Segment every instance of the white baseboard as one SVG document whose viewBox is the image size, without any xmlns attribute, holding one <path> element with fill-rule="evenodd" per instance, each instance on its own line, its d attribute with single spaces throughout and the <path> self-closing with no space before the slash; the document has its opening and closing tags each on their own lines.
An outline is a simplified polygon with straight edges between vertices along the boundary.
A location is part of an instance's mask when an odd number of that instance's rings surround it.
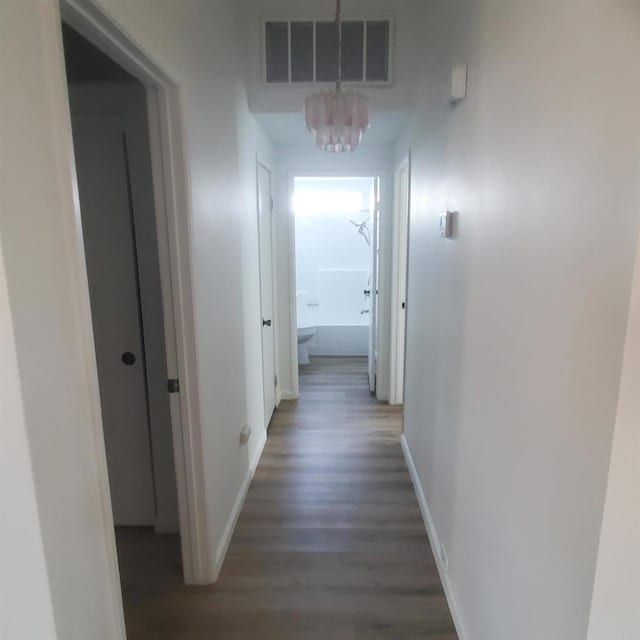
<svg viewBox="0 0 640 640">
<path fill-rule="evenodd" d="M 410 474 L 432 550 L 446 597 L 458 636 L 460 640 L 470 640 L 471 637 L 463 617 L 461 608 L 448 574 L 442 562 L 440 554 L 440 543 L 420 481 L 404 433 L 401 437 L 401 444 L 406 463 Z"/>
<path fill-rule="evenodd" d="M 296 400 L 299 398 L 299 394 L 292 391 L 282 391 L 281 394 L 281 399 L 284 400 Z"/>
<path fill-rule="evenodd" d="M 238 518 L 245 501 L 248 490 L 266 443 L 266 430 L 259 429 L 260 439 L 257 450 L 254 455 L 241 486 L 232 510 L 225 526 L 220 544 L 219 544 L 216 552 L 215 569 L 215 581 L 217 579 L 233 535 Z"/>
</svg>

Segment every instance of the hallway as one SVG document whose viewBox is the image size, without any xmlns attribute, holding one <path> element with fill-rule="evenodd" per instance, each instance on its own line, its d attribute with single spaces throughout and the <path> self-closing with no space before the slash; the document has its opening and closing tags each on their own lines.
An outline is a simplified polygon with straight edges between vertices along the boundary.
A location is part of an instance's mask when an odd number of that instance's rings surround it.
<svg viewBox="0 0 640 640">
<path fill-rule="evenodd" d="M 143 530 L 120 530 L 118 538 L 129 640 L 293 639 L 318 640 L 368 639 L 405 640 L 428 637 L 434 640 L 455 640 L 455 634 L 399 441 L 401 426 L 401 409 L 380 403 L 369 393 L 365 358 L 316 358 L 300 372 L 301 399 L 282 402 L 272 421 L 268 441 L 241 514 L 218 582 L 213 588 L 184 587 L 181 582 L 177 536 L 156 536 Z"/>
</svg>

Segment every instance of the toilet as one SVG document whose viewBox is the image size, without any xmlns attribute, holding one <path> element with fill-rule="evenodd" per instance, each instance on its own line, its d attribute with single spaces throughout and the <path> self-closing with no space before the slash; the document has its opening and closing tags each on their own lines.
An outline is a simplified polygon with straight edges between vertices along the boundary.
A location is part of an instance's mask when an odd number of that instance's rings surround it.
<svg viewBox="0 0 640 640">
<path fill-rule="evenodd" d="M 297 317 L 298 356 L 298 365 L 304 365 L 309 364 L 309 351 L 308 353 L 309 344 L 316 335 L 316 327 L 312 324 L 308 307 L 308 292 L 301 291 L 296 293 Z"/>
</svg>

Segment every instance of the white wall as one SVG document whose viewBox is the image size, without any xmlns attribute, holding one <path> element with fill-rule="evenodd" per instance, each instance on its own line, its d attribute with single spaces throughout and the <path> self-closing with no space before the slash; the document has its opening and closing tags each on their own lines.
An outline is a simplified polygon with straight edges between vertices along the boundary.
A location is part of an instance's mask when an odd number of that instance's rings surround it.
<svg viewBox="0 0 640 640">
<path fill-rule="evenodd" d="M 636 4 L 622 0 L 608 2 L 480 0 L 476 2 L 432 2 L 424 8 L 424 74 L 416 118 L 397 149 L 397 158 L 412 146 L 412 177 L 405 434 L 438 536 L 448 555 L 447 581 L 472 640 L 584 640 L 587 628 L 617 399 L 638 224 L 640 149 L 640 85 L 635 67 L 640 55 L 640 13 Z M 469 62 L 469 95 L 455 109 L 447 105 L 451 64 Z M 446 208 L 459 211 L 454 240 L 439 238 L 438 216 Z"/>
<path fill-rule="evenodd" d="M 106 477 L 104 446 L 100 438 L 95 363 L 91 340 L 85 265 L 74 260 L 75 247 L 82 246 L 74 219 L 71 140 L 58 17 L 54 1 L 23 0 L 1 4 L 0 70 L 3 85 L 13 88 L 3 99 L 0 157 L 2 204 L 0 232 L 23 398 L 13 388 L 10 400 L 24 406 L 26 436 L 29 446 L 57 637 L 111 639 L 123 636 L 119 587 L 109 503 L 101 501 L 99 478 Z M 208 510 L 206 526 L 212 561 L 205 579 L 216 578 L 245 488 L 263 441 L 261 384 L 256 384 L 261 369 L 255 180 L 255 150 L 270 154 L 269 143 L 261 135 L 247 107 L 240 69 L 228 62 L 238 59 L 233 2 L 157 0 L 152 3 L 104 0 L 99 4 L 181 84 L 182 117 L 186 139 L 186 160 L 192 207 L 183 214 L 189 217 L 193 243 L 192 268 L 194 289 L 203 456 Z M 255 428 L 248 446 L 239 445 L 239 431 L 248 422 Z"/>
<path fill-rule="evenodd" d="M 276 165 L 274 226 L 276 239 L 277 327 L 280 389 L 284 397 L 290 397 L 294 392 L 291 334 L 296 328 L 291 326 L 290 309 L 294 302 L 295 285 L 291 280 L 294 269 L 293 239 L 291 235 L 294 231 L 290 201 L 290 191 L 294 175 L 358 175 L 381 176 L 381 191 L 382 203 L 380 219 L 384 228 L 381 232 L 380 261 L 380 295 L 382 299 L 379 327 L 381 346 L 378 378 L 379 398 L 385 399 L 388 395 L 389 312 L 384 296 L 388 289 L 391 247 L 390 242 L 392 215 L 392 176 L 393 148 L 387 145 L 364 144 L 354 152 L 336 155 L 323 152 L 314 147 L 310 138 L 308 146 L 278 146 L 275 153 Z"/>
<path fill-rule="evenodd" d="M 598 558 L 588 636 L 588 640 L 600 640 L 606 638 L 626 638 L 633 640 L 640 638 L 640 395 L 638 391 L 640 387 L 640 251 L 637 251 L 635 272 L 628 320 L 620 391 L 609 473 L 604 514 L 599 546 Z"/>
</svg>

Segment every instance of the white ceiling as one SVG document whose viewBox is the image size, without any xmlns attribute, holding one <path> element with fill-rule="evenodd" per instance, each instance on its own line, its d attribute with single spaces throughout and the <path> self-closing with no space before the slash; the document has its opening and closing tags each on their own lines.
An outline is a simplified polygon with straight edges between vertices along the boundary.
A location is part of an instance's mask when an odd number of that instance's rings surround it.
<svg viewBox="0 0 640 640">
<path fill-rule="evenodd" d="M 303 114 L 301 110 L 300 113 L 260 113 L 255 115 L 273 142 L 278 145 L 302 145 L 310 142 L 310 135 L 306 128 Z M 395 111 L 393 112 L 381 112 L 370 114 L 371 126 L 365 134 L 361 146 L 389 144 L 395 141 L 409 120 L 410 111 Z"/>
</svg>

